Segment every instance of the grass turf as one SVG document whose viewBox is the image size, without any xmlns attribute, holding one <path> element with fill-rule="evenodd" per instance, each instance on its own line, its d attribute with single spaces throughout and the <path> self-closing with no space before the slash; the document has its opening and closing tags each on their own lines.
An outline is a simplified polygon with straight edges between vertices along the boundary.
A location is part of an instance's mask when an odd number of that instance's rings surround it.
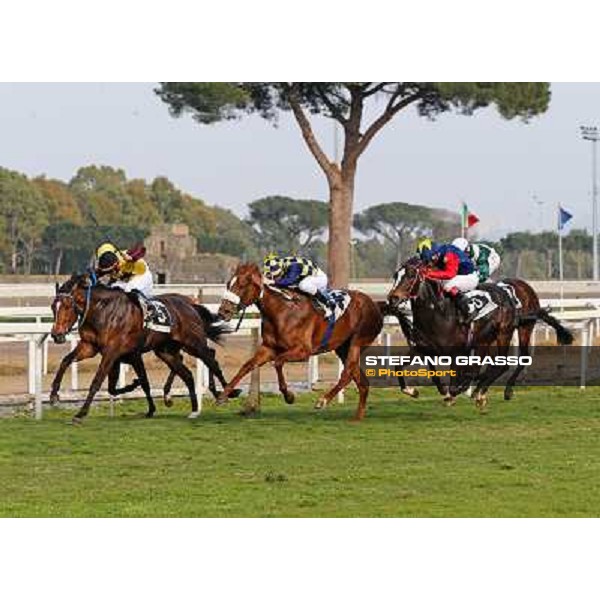
<svg viewBox="0 0 600 600">
<path fill-rule="evenodd" d="M 247 419 L 237 415 L 239 404 L 235 401 L 225 408 L 206 407 L 200 419 L 191 422 L 185 418 L 189 405 L 181 400 L 172 410 L 159 406 L 159 413 L 151 421 L 135 415 L 145 407 L 140 401 L 118 405 L 116 417 L 110 418 L 105 407 L 94 408 L 83 426 L 69 426 L 70 410 L 47 410 L 41 423 L 26 417 L 0 419 L 0 516 L 283 516 L 375 517 L 380 516 L 454 516 L 469 517 L 598 516 L 600 457 L 599 439 L 600 409 L 597 389 L 582 392 L 573 388 L 518 389 L 514 401 L 504 403 L 495 389 L 488 412 L 481 415 L 465 397 L 455 408 L 445 408 L 431 390 L 424 390 L 422 400 L 400 399 L 396 390 L 373 390 L 367 419 L 361 424 L 348 423 L 357 403 L 354 392 L 347 393 L 347 403 L 318 413 L 312 410 L 314 395 L 304 394 L 293 407 L 285 406 L 279 397 L 264 397 L 261 416 Z"/>
</svg>

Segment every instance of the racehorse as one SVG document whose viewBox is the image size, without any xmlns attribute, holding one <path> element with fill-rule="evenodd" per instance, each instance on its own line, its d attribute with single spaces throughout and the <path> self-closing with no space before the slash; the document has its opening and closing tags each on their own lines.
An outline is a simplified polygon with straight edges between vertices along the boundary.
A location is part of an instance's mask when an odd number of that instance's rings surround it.
<svg viewBox="0 0 600 600">
<path fill-rule="evenodd" d="M 176 294 L 167 294 L 156 297 L 164 303 L 172 319 L 170 334 L 144 329 L 142 309 L 132 297 L 121 290 L 107 287 L 97 283 L 93 272 L 80 275 L 74 275 L 58 289 L 52 304 L 54 319 L 51 335 L 55 342 L 64 343 L 66 336 L 78 322 L 80 340 L 75 349 L 64 357 L 53 381 L 50 398 L 57 401 L 59 387 L 65 371 L 72 362 L 90 358 L 100 353 L 101 361 L 84 403 L 73 420 L 78 423 L 87 415 L 90 405 L 106 376 L 110 375 L 111 392 L 115 390 L 119 362 L 131 363 L 135 370 L 148 401 L 147 417 L 152 417 L 155 411 L 149 384 L 141 357 L 142 353 L 152 351 L 162 360 L 182 379 L 188 388 L 192 409 L 189 418 L 196 418 L 199 414 L 193 375 L 183 362 L 180 352 L 182 350 L 203 361 L 225 388 L 227 384 L 216 358 L 214 350 L 207 345 L 207 339 L 217 341 L 229 328 L 224 324 L 216 323 L 217 318 L 204 307 L 193 303 L 189 298 Z M 212 391 L 217 397 L 216 387 Z"/>
<path fill-rule="evenodd" d="M 504 281 L 513 288 L 521 304 L 519 310 L 505 289 L 491 283 L 483 283 L 477 288 L 488 292 L 498 308 L 489 315 L 470 324 L 461 319 L 452 300 L 444 296 L 438 283 L 425 278 L 425 265 L 417 258 L 411 258 L 395 274 L 393 287 L 388 296 L 389 309 L 396 315 L 409 342 L 417 353 L 432 355 L 453 352 L 468 354 L 474 349 L 481 356 L 493 352 L 497 355 L 507 356 L 514 331 L 518 331 L 520 355 L 529 355 L 530 336 L 537 321 L 544 321 L 556 330 L 559 343 L 570 344 L 573 340 L 572 334 L 545 310 L 540 308 L 539 298 L 533 289 L 524 281 L 510 278 Z M 475 376 L 476 387 L 472 395 L 478 407 L 483 408 L 487 402 L 487 390 L 509 367 L 505 365 L 493 365 Z M 470 386 L 472 374 L 464 374 L 457 384 L 447 389 L 435 380 L 438 390 L 444 394 L 447 404 L 455 404 L 457 395 Z M 524 367 L 520 364 L 507 382 L 504 395 L 506 400 L 513 396 L 513 386 Z M 409 323 L 399 310 L 400 306 L 410 299 L 414 323 Z M 399 382 L 404 393 L 415 395 L 406 386 L 402 378 Z"/>
<path fill-rule="evenodd" d="M 217 403 L 225 402 L 241 379 L 256 368 L 273 361 L 278 378 L 279 388 L 287 403 L 293 403 L 294 397 L 288 390 L 283 371 L 283 365 L 287 362 L 307 360 L 311 355 L 334 350 L 344 365 L 339 381 L 316 402 L 315 409 L 325 408 L 336 395 L 353 380 L 359 391 L 359 404 L 353 420 L 358 421 L 364 418 L 369 389 L 368 380 L 361 372 L 359 363 L 361 348 L 370 345 L 377 337 L 383 327 L 383 318 L 379 309 L 370 297 L 359 291 L 349 291 L 351 300 L 345 312 L 334 325 L 328 341 L 323 345 L 328 322 L 315 306 L 311 298 L 301 293 L 286 291 L 265 284 L 259 267 L 251 262 L 238 266 L 225 291 L 218 313 L 225 321 L 230 321 L 236 311 L 256 304 L 261 314 L 262 324 L 262 343 L 252 358 L 245 363 L 223 391 Z"/>
</svg>

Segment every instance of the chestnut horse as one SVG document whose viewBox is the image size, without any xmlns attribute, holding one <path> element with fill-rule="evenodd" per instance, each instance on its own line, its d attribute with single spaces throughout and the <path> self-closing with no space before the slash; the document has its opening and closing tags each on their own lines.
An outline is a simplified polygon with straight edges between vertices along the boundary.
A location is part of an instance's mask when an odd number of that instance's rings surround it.
<svg viewBox="0 0 600 600">
<path fill-rule="evenodd" d="M 349 291 L 351 300 L 345 312 L 334 325 L 328 342 L 322 346 L 328 323 L 309 296 L 290 290 L 283 291 L 265 284 L 259 267 L 251 263 L 239 265 L 229 282 L 218 312 L 220 317 L 229 322 L 237 310 L 256 304 L 261 314 L 262 322 L 262 343 L 253 357 L 245 363 L 223 391 L 217 403 L 225 402 L 239 381 L 254 369 L 272 361 L 278 377 L 279 387 L 286 401 L 290 404 L 295 400 L 287 388 L 282 366 L 287 362 L 304 361 L 313 355 L 334 350 L 345 366 L 337 384 L 319 399 L 315 405 L 317 409 L 326 407 L 336 395 L 353 380 L 359 389 L 359 404 L 353 420 L 358 421 L 364 418 L 369 388 L 369 382 L 360 369 L 360 354 L 362 348 L 370 345 L 380 333 L 383 325 L 383 318 L 380 310 L 371 298 L 359 291 Z"/>
<path fill-rule="evenodd" d="M 81 275 L 74 275 L 58 289 L 52 305 L 54 320 L 51 335 L 55 342 L 62 343 L 78 321 L 80 340 L 75 349 L 63 358 L 52 385 L 50 399 L 57 400 L 59 387 L 65 371 L 72 362 L 86 359 L 101 354 L 101 361 L 84 403 L 73 420 L 78 423 L 87 415 L 91 402 L 108 374 L 111 388 L 115 388 L 118 363 L 122 362 L 129 363 L 134 367 L 149 404 L 148 417 L 154 416 L 155 408 L 150 392 L 150 388 L 141 357 L 142 353 L 152 351 L 172 369 L 185 383 L 188 389 L 192 406 L 191 419 L 199 415 L 193 375 L 183 362 L 179 351 L 183 350 L 203 361 L 225 388 L 227 383 L 215 358 L 215 351 L 207 345 L 207 339 L 216 341 L 229 329 L 223 324 L 215 323 L 216 319 L 205 307 L 195 304 L 187 297 L 176 294 L 167 294 L 156 297 L 164 303 L 172 319 L 171 333 L 157 332 L 144 328 L 142 311 L 137 302 L 122 290 L 109 288 L 97 283 L 92 273 Z"/>
</svg>

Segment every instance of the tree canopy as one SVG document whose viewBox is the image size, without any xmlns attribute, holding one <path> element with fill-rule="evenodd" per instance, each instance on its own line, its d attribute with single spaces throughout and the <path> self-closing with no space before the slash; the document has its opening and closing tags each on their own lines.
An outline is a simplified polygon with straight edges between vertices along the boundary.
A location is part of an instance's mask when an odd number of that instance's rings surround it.
<svg viewBox="0 0 600 600">
<path fill-rule="evenodd" d="M 403 109 L 414 106 L 420 115 L 431 118 L 450 109 L 469 116 L 482 107 L 494 106 L 502 117 L 509 119 L 519 117 L 525 121 L 546 111 L 550 100 L 550 89 L 548 83 L 482 82 L 324 82 L 246 82 L 216 83 L 173 82 L 161 84 L 155 93 L 167 104 L 172 115 L 177 117 L 188 114 L 201 125 L 237 119 L 252 112 L 274 122 L 280 111 L 291 111 L 300 129 L 304 142 L 326 177 L 330 196 L 328 257 L 333 284 L 341 286 L 347 285 L 350 273 L 350 247 L 352 227 L 354 188 L 358 160 L 378 133 Z M 340 124 L 344 136 L 342 158 L 339 164 L 327 155 L 314 132 L 310 120 L 311 113 L 336 120 Z M 366 112 L 367 105 L 373 105 L 374 110 Z M 374 115 L 368 120 L 366 114 Z"/>
<path fill-rule="evenodd" d="M 396 249 L 396 266 L 402 262 L 403 255 L 414 253 L 415 239 L 426 235 L 441 239 L 449 238 L 458 231 L 459 225 L 458 215 L 449 211 L 400 202 L 393 202 L 374 205 L 354 216 L 354 225 L 355 229 L 367 236 L 375 236 L 386 240 Z"/>
<path fill-rule="evenodd" d="M 314 200 L 299 200 L 284 196 L 270 196 L 253 201 L 249 205 L 249 215 L 248 222 L 254 229 L 257 235 L 256 244 L 265 252 L 278 250 L 288 252 L 292 251 L 301 252 L 309 251 L 314 242 L 322 236 L 327 226 L 328 214 L 328 207 L 326 203 Z"/>
</svg>

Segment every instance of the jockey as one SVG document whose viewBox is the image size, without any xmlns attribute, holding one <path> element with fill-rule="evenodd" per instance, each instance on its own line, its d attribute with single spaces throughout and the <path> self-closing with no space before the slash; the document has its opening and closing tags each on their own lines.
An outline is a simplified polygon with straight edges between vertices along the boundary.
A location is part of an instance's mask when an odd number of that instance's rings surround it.
<svg viewBox="0 0 600 600">
<path fill-rule="evenodd" d="M 331 310 L 335 310 L 336 304 L 329 294 L 327 289 L 328 283 L 327 275 L 310 259 L 293 255 L 284 257 L 280 257 L 274 252 L 265 257 L 263 264 L 263 274 L 266 279 L 270 280 L 278 287 L 284 288 L 295 287 L 309 295 L 315 297 Z"/>
<path fill-rule="evenodd" d="M 479 274 L 479 282 L 482 283 L 490 280 L 492 274 L 499 268 L 501 261 L 500 257 L 495 249 L 485 244 L 481 244 L 469 243 L 467 239 L 463 238 L 456 238 L 451 244 L 468 254 L 467 255 L 472 259 Z"/>
<path fill-rule="evenodd" d="M 96 252 L 96 271 L 99 276 L 109 275 L 111 279 L 111 287 L 119 288 L 126 292 L 137 291 L 147 298 L 153 294 L 153 283 L 152 274 L 146 262 L 143 258 L 146 250 L 143 246 L 137 245 L 128 251 L 121 251 L 113 244 L 108 241 L 99 246 Z"/>
<path fill-rule="evenodd" d="M 418 243 L 417 249 L 421 258 L 429 267 L 425 273 L 426 278 L 443 282 L 442 289 L 455 299 L 458 308 L 465 319 L 469 320 L 469 311 L 468 300 L 463 293 L 475 289 L 478 284 L 478 276 L 472 261 L 463 251 L 450 244 L 438 245 L 427 238 Z"/>
</svg>

